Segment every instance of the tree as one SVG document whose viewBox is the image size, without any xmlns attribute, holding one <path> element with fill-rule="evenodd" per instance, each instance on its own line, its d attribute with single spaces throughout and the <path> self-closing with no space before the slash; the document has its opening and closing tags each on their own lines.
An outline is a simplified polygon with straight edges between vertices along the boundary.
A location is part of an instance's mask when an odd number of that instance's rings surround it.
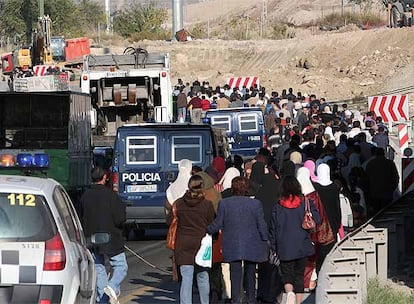
<svg viewBox="0 0 414 304">
<path fill-rule="evenodd" d="M 165 31 L 162 27 L 162 25 L 167 19 L 167 11 L 164 9 L 160 9 L 153 3 L 143 5 L 135 1 L 129 8 L 128 10 L 124 10 L 114 16 L 113 27 L 114 25 L 114 31 L 125 37 L 129 37 L 134 34 L 144 38 L 158 38 L 159 34 L 165 33 Z"/>
<path fill-rule="evenodd" d="M 83 0 L 77 7 L 78 11 L 78 15 L 80 19 L 80 23 L 81 23 L 84 30 L 88 32 L 96 28 L 99 23 L 103 24 L 105 21 L 105 15 L 103 6 L 98 3 L 94 2 L 90 0 Z"/>
<path fill-rule="evenodd" d="M 16 44 L 25 44 L 31 42 L 31 26 L 33 21 L 33 17 L 31 13 L 30 13 L 33 8 L 33 3 L 22 0 L 6 0 L 0 13 L 0 30 L 6 38 L 12 39 Z"/>
<path fill-rule="evenodd" d="M 75 5 L 72 0 L 45 0 L 45 14 L 50 16 L 52 23 L 52 27 L 51 32 L 53 36 L 62 35 L 66 37 L 76 37 L 89 33 L 91 29 L 96 28 L 99 21 L 103 22 L 104 11 L 101 5 L 90 0 L 85 0 Z M 39 14 L 38 0 L 6 0 L 1 4 L 0 17 L 0 31 L 3 39 L 9 39 L 15 41 L 15 45 L 27 44 L 31 44 L 32 40 L 32 34 L 37 28 L 37 22 Z"/>
</svg>

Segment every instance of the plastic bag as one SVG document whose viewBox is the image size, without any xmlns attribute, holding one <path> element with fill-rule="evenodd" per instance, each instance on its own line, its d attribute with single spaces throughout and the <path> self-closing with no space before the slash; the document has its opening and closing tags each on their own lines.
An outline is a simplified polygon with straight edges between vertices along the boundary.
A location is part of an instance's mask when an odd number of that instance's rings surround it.
<svg viewBox="0 0 414 304">
<path fill-rule="evenodd" d="M 212 237 L 210 234 L 206 234 L 201 241 L 201 245 L 195 257 L 195 263 L 200 266 L 203 267 L 207 267 L 211 268 L 212 266 Z"/>
</svg>

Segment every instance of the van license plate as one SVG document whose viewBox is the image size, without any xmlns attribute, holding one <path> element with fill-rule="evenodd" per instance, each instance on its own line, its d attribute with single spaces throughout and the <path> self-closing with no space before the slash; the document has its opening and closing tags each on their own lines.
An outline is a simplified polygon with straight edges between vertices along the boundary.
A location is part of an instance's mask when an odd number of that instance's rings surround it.
<svg viewBox="0 0 414 304">
<path fill-rule="evenodd" d="M 157 192 L 157 186 L 156 184 L 152 184 L 150 185 L 128 185 L 127 188 L 127 192 Z"/>
</svg>

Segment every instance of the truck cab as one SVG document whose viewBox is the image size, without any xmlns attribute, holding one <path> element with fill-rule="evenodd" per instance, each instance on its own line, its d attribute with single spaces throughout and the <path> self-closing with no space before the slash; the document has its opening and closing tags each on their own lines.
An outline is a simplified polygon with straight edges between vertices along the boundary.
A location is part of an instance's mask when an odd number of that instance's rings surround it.
<svg viewBox="0 0 414 304">
<path fill-rule="evenodd" d="M 207 125 L 150 123 L 146 124 L 126 125 L 118 128 L 114 149 L 111 180 L 113 188 L 119 195 L 122 201 L 126 204 L 127 216 L 126 232 L 128 237 L 131 230 L 136 229 L 143 231 L 147 228 L 166 228 L 164 205 L 166 201 L 166 188 L 177 178 L 178 170 L 178 164 L 181 159 L 189 159 L 192 163 L 204 169 L 211 164 L 214 156 L 228 157 L 228 152 L 225 131 Z"/>
</svg>

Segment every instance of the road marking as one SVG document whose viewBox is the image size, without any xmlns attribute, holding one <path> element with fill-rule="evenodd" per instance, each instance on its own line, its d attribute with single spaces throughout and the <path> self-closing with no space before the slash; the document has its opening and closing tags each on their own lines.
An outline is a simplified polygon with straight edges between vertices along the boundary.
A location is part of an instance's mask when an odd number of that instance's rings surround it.
<svg viewBox="0 0 414 304">
<path fill-rule="evenodd" d="M 150 286 L 144 286 L 134 291 L 123 297 L 119 300 L 120 302 L 120 304 L 125 304 L 131 301 L 137 297 L 141 296 L 147 292 L 151 291 L 157 288 L 158 287 Z"/>
</svg>

